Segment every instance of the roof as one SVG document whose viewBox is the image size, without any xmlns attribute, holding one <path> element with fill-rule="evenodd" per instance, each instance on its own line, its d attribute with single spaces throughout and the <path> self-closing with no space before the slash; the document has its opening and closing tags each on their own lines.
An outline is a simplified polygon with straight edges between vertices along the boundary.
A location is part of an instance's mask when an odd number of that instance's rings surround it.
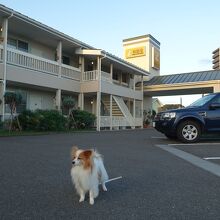
<svg viewBox="0 0 220 220">
<path fill-rule="evenodd" d="M 123 42 L 129 42 L 127 41 L 137 40 L 145 38 L 149 38 L 156 42 L 159 46 L 160 44 L 161 43 L 152 36 L 153 35 L 148 34 L 147 35 L 143 35 L 130 38 L 124 39 Z"/>
<path fill-rule="evenodd" d="M 22 20 L 42 29 L 55 35 L 61 38 L 61 39 L 65 39 L 71 42 L 73 42 L 83 48 L 90 49 L 97 49 L 85 43 L 74 38 L 59 31 L 31 18 L 16 11 L 1 4 L 0 5 L 0 11 L 1 11 L 7 14 L 8 17 L 12 16 Z M 138 74 L 149 75 L 151 74 L 147 71 L 129 62 L 125 61 L 125 60 L 114 55 L 104 50 L 101 51 L 105 54 L 106 54 L 106 57 L 111 60 L 125 66 L 130 68 L 134 71 L 138 71 Z"/>
<path fill-rule="evenodd" d="M 144 86 L 160 85 L 167 84 L 173 84 L 184 83 L 197 82 L 215 80 L 220 80 L 220 70 L 211 70 L 209 71 L 191 72 L 190 73 L 174 74 L 170 75 L 156 76 L 152 78 L 152 79 L 148 81 L 144 81 Z"/>
</svg>

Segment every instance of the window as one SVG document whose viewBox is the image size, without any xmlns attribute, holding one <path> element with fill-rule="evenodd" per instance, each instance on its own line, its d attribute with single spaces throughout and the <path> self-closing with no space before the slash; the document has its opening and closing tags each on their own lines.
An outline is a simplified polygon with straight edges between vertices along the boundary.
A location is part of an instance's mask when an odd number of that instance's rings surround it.
<svg viewBox="0 0 220 220">
<path fill-rule="evenodd" d="M 28 52 L 28 43 L 20 40 L 9 38 L 8 39 L 7 43 L 10 48 L 21 50 L 21 51 Z"/>
<path fill-rule="evenodd" d="M 113 80 L 117 80 L 118 82 L 119 78 L 117 73 L 113 73 Z"/>
<path fill-rule="evenodd" d="M 70 58 L 66 56 L 62 56 L 62 63 L 68 65 L 70 65 Z"/>
<path fill-rule="evenodd" d="M 17 48 L 22 51 L 27 52 L 28 52 L 28 43 L 24 42 L 25 41 L 18 40 L 17 43 Z"/>
<path fill-rule="evenodd" d="M 128 77 L 127 79 L 127 74 L 122 74 L 122 81 L 123 83 L 127 83 L 128 79 L 127 81 Z"/>
<path fill-rule="evenodd" d="M 9 38 L 7 42 L 7 43 L 10 48 L 17 49 L 17 41 L 14 39 Z"/>
<path fill-rule="evenodd" d="M 26 111 L 27 96 L 27 92 L 22 90 L 7 90 L 7 92 L 19 92 L 21 94 L 22 98 L 21 104 L 18 105 L 16 109 L 16 113 L 20 113 L 24 111 L 25 109 Z M 8 104 L 6 104 L 5 107 L 5 112 L 9 114 L 11 113 L 10 110 L 10 108 Z"/>
</svg>

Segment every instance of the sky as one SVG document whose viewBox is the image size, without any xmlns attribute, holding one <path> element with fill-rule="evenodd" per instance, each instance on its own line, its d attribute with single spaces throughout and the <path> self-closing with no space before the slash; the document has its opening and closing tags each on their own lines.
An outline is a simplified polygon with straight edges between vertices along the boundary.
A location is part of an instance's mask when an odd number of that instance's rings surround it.
<svg viewBox="0 0 220 220">
<path fill-rule="evenodd" d="M 220 30 L 219 26 L 220 16 L 219 10 L 220 6 L 220 0 L 186 0 L 182 1 L 172 0 L 159 0 L 155 1 L 143 0 L 95 0 L 91 1 L 87 0 L 66 0 L 60 1 L 44 0 L 30 1 L 24 0 L 0 0 L 0 3 L 19 12 L 45 24 L 73 37 L 94 47 L 105 50 L 119 57 L 123 56 L 122 40 L 128 38 L 147 34 L 151 34 L 155 38 L 161 43 L 160 52 L 161 65 L 160 74 L 163 75 L 208 70 L 212 70 L 212 53 L 216 48 L 220 47 Z M 180 103 L 180 97 L 164 97 L 159 99 L 165 104 L 168 103 Z M 195 99 L 202 96 L 182 96 L 183 105 L 188 105 Z"/>
</svg>

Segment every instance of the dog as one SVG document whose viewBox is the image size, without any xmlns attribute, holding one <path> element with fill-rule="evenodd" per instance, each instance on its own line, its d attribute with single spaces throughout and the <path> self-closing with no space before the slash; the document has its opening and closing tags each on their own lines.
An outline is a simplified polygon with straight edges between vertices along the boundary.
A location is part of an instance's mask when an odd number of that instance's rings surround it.
<svg viewBox="0 0 220 220">
<path fill-rule="evenodd" d="M 83 202 L 85 199 L 85 195 L 88 191 L 89 193 L 89 202 L 92 206 L 94 203 L 94 199 L 98 196 L 99 192 L 99 184 L 103 185 L 102 186 L 103 191 L 107 191 L 107 189 L 105 183 L 109 178 L 106 170 L 104 165 L 102 156 L 95 150 L 84 150 L 80 149 L 76 146 L 73 146 L 71 152 L 72 166 L 71 170 L 71 174 L 72 180 L 76 190 L 80 197 L 79 202 Z"/>
</svg>

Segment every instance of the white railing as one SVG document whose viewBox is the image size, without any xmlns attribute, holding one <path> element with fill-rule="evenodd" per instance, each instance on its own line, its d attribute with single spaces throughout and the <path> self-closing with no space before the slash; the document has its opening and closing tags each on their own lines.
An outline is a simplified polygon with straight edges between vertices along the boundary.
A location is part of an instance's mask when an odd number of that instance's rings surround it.
<svg viewBox="0 0 220 220">
<path fill-rule="evenodd" d="M 13 65 L 22 67 L 41 72 L 58 76 L 59 72 L 59 66 L 58 62 L 42 58 L 35 55 L 14 49 L 10 48 L 7 48 L 7 63 Z M 80 81 L 80 76 L 81 72 L 80 69 L 73 67 L 68 65 L 62 64 L 61 69 L 61 75 L 62 77 Z M 1 44 L 0 46 L 0 61 L 2 61 L 3 55 L 3 48 Z"/>
<path fill-rule="evenodd" d="M 8 48 L 7 51 L 7 63 L 12 64 L 18 66 L 24 67 L 30 69 L 47 73 L 55 75 L 58 75 L 59 70 L 59 66 L 57 62 L 48 60 L 45 59 L 31 54 L 13 49 L 12 48 Z"/>
<path fill-rule="evenodd" d="M 141 127 L 143 122 L 142 123 L 142 118 L 135 118 L 135 124 L 132 126 L 131 126 L 129 122 L 126 118 L 127 117 L 117 116 L 112 116 L 112 127 L 135 127 L 133 126 L 140 127 Z M 109 116 L 101 116 L 100 119 L 100 127 L 110 127 L 111 125 L 111 117 Z"/>
<path fill-rule="evenodd" d="M 112 116 L 112 127 L 123 127 L 130 126 L 130 125 L 126 118 L 121 116 Z M 101 116 L 100 119 L 100 126 L 103 127 L 110 127 L 111 123 L 111 117 L 109 116 Z"/>
<path fill-rule="evenodd" d="M 142 126 L 143 124 L 143 119 L 141 118 L 135 118 L 135 126 Z"/>
<path fill-rule="evenodd" d="M 67 66 L 69 65 L 62 64 L 62 77 L 73 79 L 79 81 L 80 81 L 80 77 L 81 73 L 80 69 L 72 67 L 73 66 Z"/>
<path fill-rule="evenodd" d="M 98 70 L 94 70 L 92 71 L 87 71 L 83 73 L 83 81 L 91 81 L 98 80 Z M 112 82 L 111 76 L 110 73 L 109 73 L 102 71 L 101 72 L 101 80 L 105 81 Z"/>
<path fill-rule="evenodd" d="M 98 80 L 98 70 L 94 70 L 92 71 L 87 71 L 83 73 L 83 81 L 91 81 Z"/>
<path fill-rule="evenodd" d="M 100 127 L 110 127 L 110 124 L 111 120 L 110 116 L 101 116 L 100 119 Z"/>
</svg>

